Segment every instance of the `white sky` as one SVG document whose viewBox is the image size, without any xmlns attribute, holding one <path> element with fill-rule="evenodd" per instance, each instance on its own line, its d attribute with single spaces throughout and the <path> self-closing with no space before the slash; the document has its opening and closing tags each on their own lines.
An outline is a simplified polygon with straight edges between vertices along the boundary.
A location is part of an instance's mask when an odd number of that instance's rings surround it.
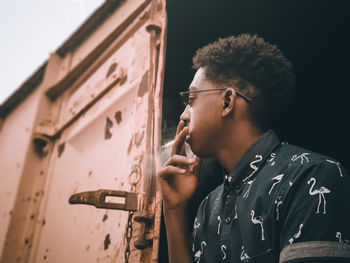
<svg viewBox="0 0 350 263">
<path fill-rule="evenodd" d="M 33 74 L 42 63 L 48 58 L 49 54 L 57 49 L 79 26 L 92 12 L 104 2 L 103 0 L 0 0 L 1 4 L 0 13 L 0 75 L 1 79 L 0 92 L 0 104 L 29 77 Z"/>
</svg>

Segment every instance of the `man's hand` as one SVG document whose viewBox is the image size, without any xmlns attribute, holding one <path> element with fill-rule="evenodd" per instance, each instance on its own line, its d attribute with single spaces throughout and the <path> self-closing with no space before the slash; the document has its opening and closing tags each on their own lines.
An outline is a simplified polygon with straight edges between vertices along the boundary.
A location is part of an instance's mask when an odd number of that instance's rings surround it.
<svg viewBox="0 0 350 263">
<path fill-rule="evenodd" d="M 188 201 L 193 195 L 198 184 L 199 157 L 196 157 L 190 160 L 186 155 L 184 146 L 186 137 L 188 134 L 188 127 L 184 127 L 185 123 L 181 120 L 177 128 L 175 141 L 172 147 L 171 157 L 169 159 L 158 172 L 157 176 L 159 179 L 164 202 L 164 208 L 170 210 L 175 210 L 186 205 Z"/>
<path fill-rule="evenodd" d="M 175 141 L 172 147 L 171 157 L 169 159 L 158 172 L 157 177 L 158 175 L 164 202 L 163 202 L 165 225 L 166 225 L 167 233 L 169 261 L 171 263 L 192 263 L 192 257 L 191 247 L 188 230 L 187 213 L 187 203 L 194 193 L 198 183 L 198 174 L 199 160 L 197 157 L 190 159 L 186 156 L 184 144 L 189 131 L 184 122 L 181 120 L 177 128 Z"/>
</svg>

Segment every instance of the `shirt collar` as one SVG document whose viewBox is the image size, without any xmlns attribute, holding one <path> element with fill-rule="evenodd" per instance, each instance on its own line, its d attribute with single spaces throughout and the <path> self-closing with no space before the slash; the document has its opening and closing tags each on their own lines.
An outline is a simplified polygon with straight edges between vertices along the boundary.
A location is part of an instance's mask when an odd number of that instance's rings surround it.
<svg viewBox="0 0 350 263">
<path fill-rule="evenodd" d="M 232 171 L 224 176 L 224 184 L 225 188 L 232 188 L 234 184 L 237 186 L 249 181 L 255 177 L 260 167 L 265 163 L 267 159 L 276 148 L 281 143 L 276 133 L 272 130 L 268 130 L 255 142 L 254 142 L 242 156 L 239 161 L 235 166 Z"/>
</svg>

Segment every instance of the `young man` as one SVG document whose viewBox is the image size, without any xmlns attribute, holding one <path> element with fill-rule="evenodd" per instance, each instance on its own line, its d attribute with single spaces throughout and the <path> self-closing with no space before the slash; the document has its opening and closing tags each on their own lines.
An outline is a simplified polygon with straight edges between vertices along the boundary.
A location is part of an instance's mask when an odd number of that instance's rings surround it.
<svg viewBox="0 0 350 263">
<path fill-rule="evenodd" d="M 276 135 L 270 128 L 289 104 L 289 99 L 293 93 L 294 77 L 291 64 L 274 45 L 269 44 L 259 37 L 246 34 L 241 36 L 221 39 L 199 50 L 193 60 L 196 73 L 188 91 L 181 93 L 189 103 L 180 118 L 175 141 L 170 158 L 158 172 L 158 176 L 163 196 L 163 204 L 169 251 L 169 258 L 171 263 L 206 262 L 326 262 L 350 262 L 350 200 L 347 193 L 350 189 L 350 178 L 336 160 L 280 141 Z M 216 157 L 223 168 L 224 174 L 213 174 L 213 176 L 224 176 L 224 182 L 204 199 L 198 209 L 194 224 L 192 236 L 188 232 L 187 205 L 194 193 L 198 183 L 199 157 Z M 197 157 L 191 159 L 186 156 L 184 150 L 185 141 Z"/>
</svg>

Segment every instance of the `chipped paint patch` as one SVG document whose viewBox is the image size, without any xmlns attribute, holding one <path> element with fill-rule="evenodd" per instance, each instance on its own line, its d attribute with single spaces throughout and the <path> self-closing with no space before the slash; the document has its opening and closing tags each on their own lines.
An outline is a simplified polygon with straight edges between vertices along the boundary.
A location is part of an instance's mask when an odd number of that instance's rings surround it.
<svg viewBox="0 0 350 263">
<path fill-rule="evenodd" d="M 110 66 L 106 75 L 106 78 L 108 78 L 116 69 L 118 65 L 117 63 L 112 63 Z"/>
<path fill-rule="evenodd" d="M 65 147 L 65 142 L 61 144 L 58 146 L 58 158 L 60 158 L 64 151 Z"/>
<path fill-rule="evenodd" d="M 111 243 L 110 238 L 110 234 L 107 234 L 104 241 L 104 250 L 107 250 L 109 246 Z"/>
<path fill-rule="evenodd" d="M 120 124 L 122 120 L 122 112 L 121 111 L 117 111 L 114 116 L 117 123 L 118 124 Z"/>
<path fill-rule="evenodd" d="M 138 94 L 137 96 L 139 97 L 143 97 L 146 92 L 148 91 L 148 79 L 149 71 L 146 71 L 143 76 L 138 88 Z"/>
<path fill-rule="evenodd" d="M 110 131 L 111 127 L 112 129 L 113 123 L 110 119 L 109 117 L 106 118 L 105 133 L 105 137 L 104 135 L 105 140 L 107 140 L 111 138 L 112 137 L 112 133 Z"/>
<path fill-rule="evenodd" d="M 104 222 L 108 219 L 108 215 L 106 213 L 103 217 L 102 222 Z"/>
</svg>

